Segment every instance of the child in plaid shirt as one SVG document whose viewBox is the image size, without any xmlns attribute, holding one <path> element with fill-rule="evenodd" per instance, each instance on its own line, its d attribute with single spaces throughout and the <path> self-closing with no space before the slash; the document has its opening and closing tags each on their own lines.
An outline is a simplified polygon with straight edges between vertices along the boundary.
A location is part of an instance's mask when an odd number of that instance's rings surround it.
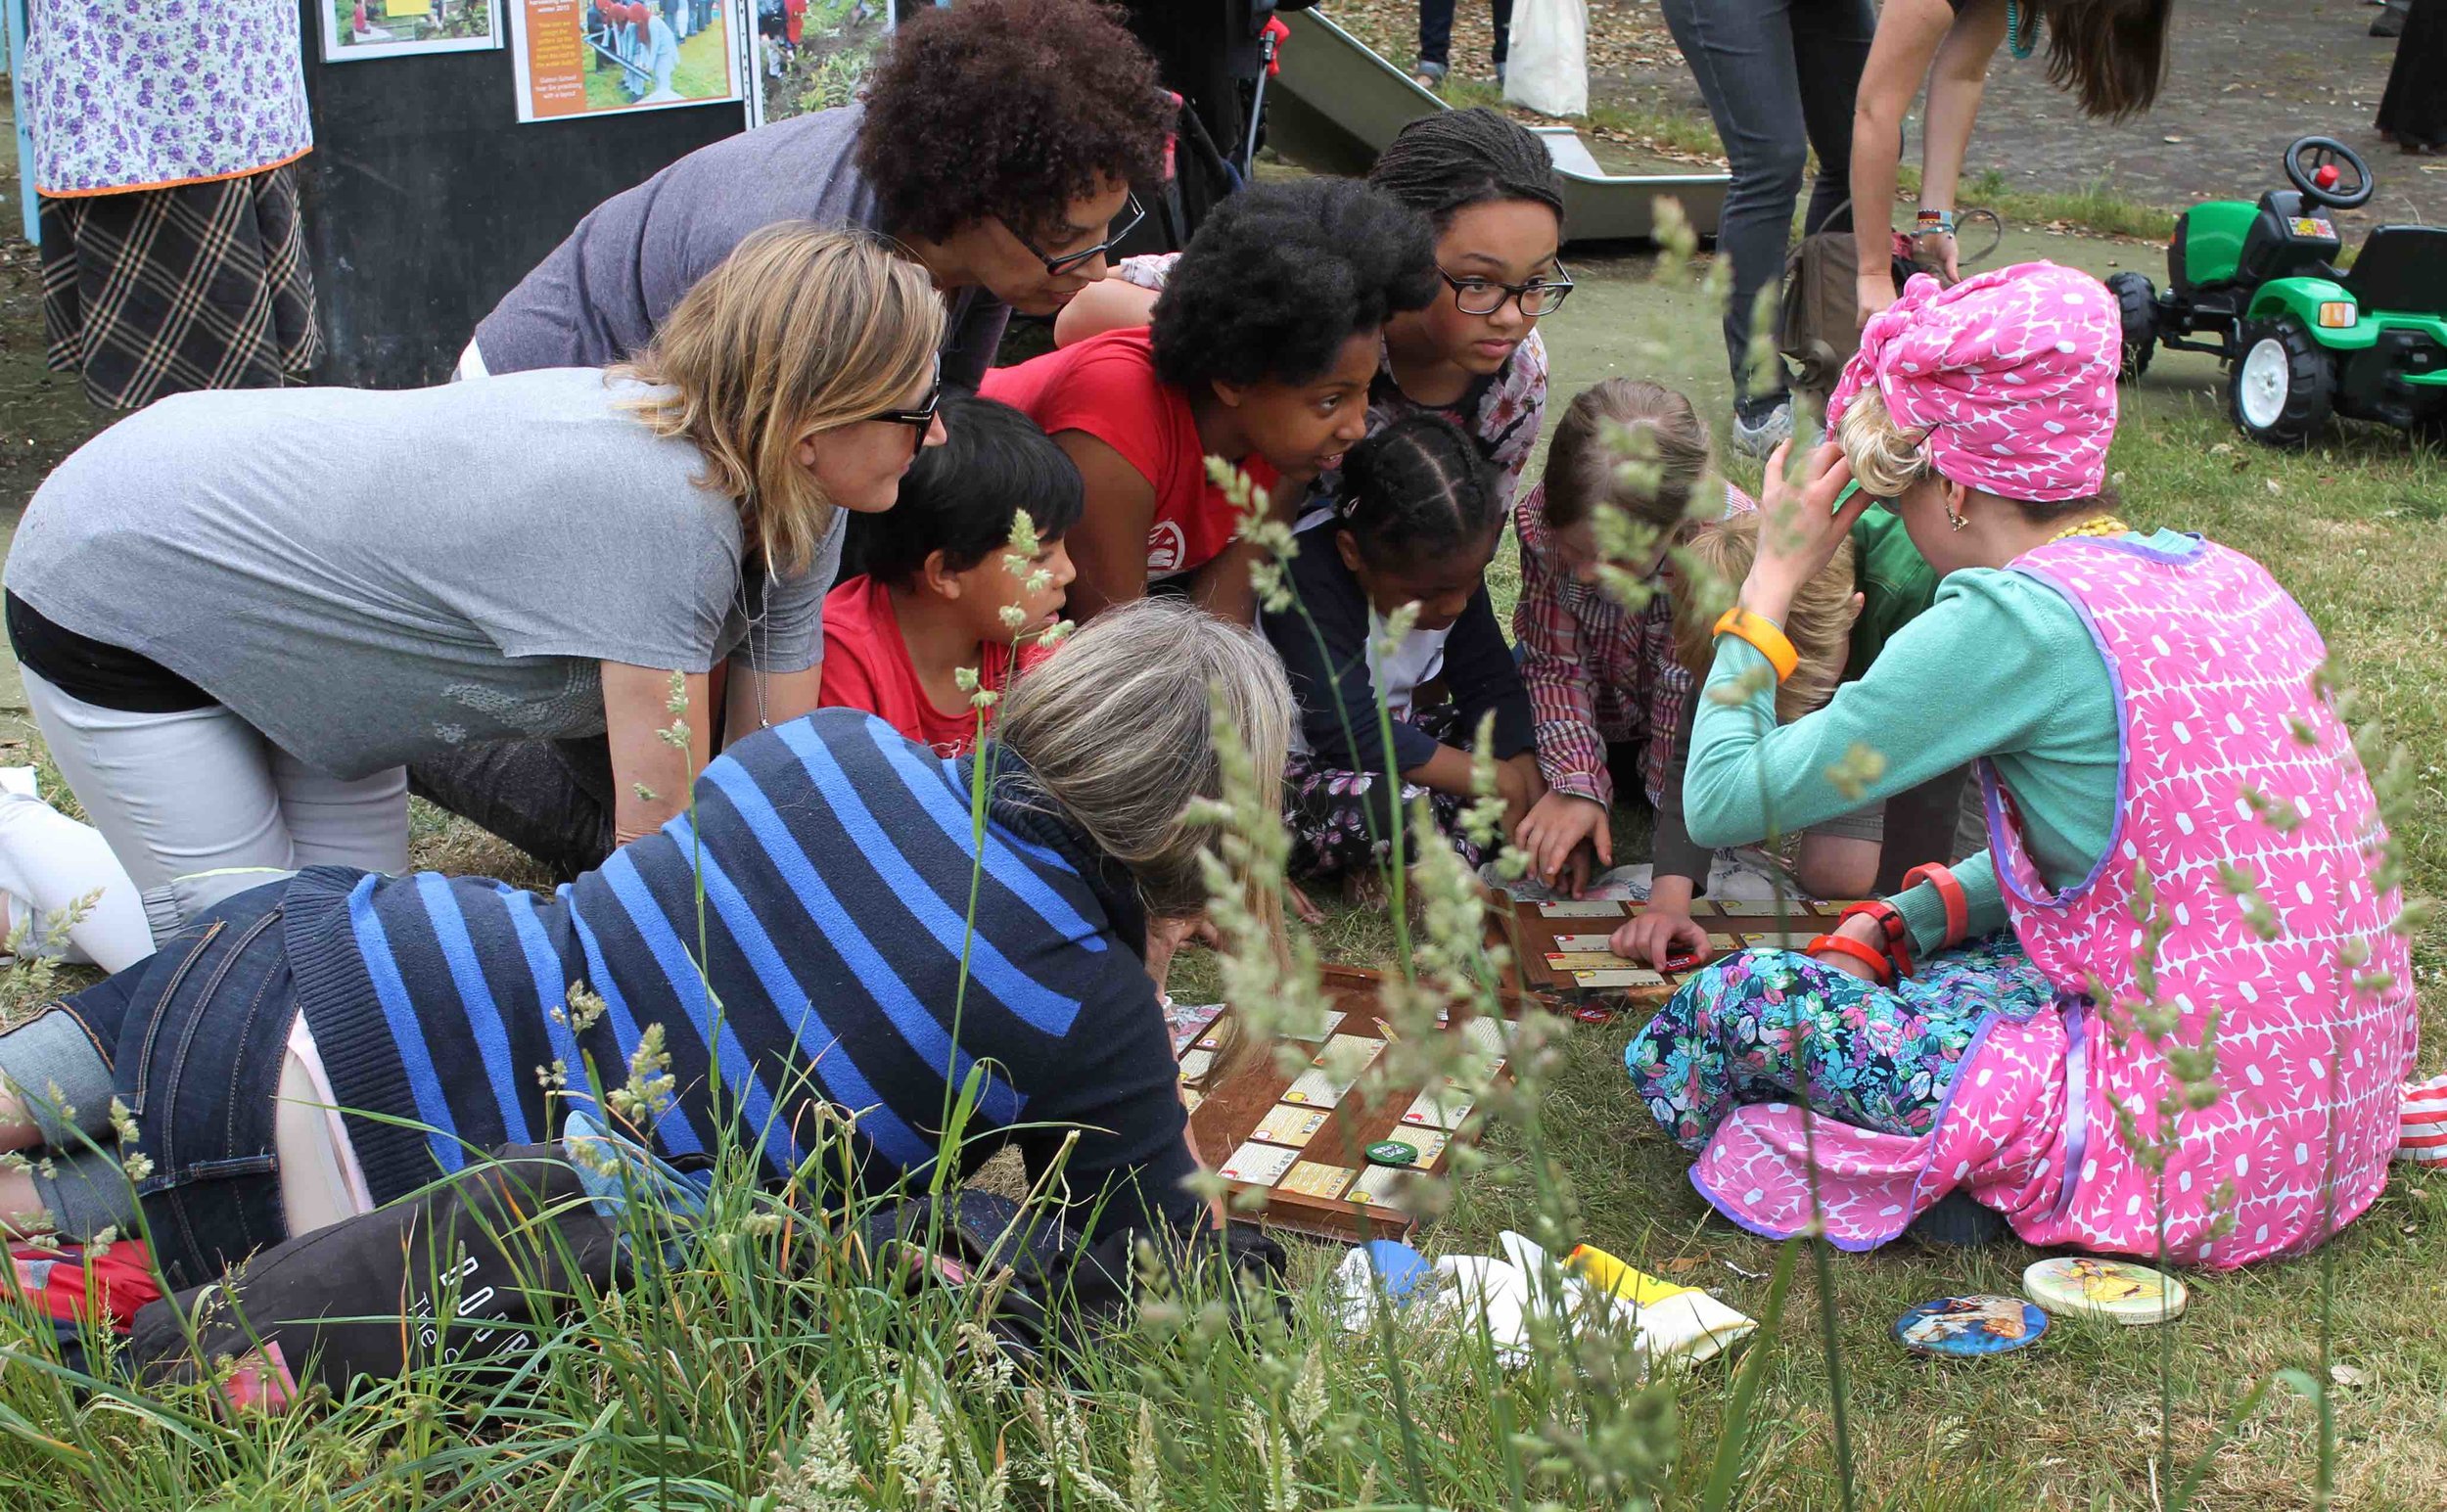
<svg viewBox="0 0 2447 1512">
<path fill-rule="evenodd" d="M 1634 566 L 1657 579 L 1709 461 L 1707 433 L 1685 396 L 1653 383 L 1612 378 L 1577 394 L 1557 426 L 1543 479 L 1513 508 L 1523 578 L 1513 627 L 1534 713 L 1541 774 L 1548 790 L 1527 815 L 1516 836 L 1538 880 L 1576 896 L 1588 881 L 1593 857 L 1601 867 L 1613 861 L 1609 816 L 1618 777 L 1631 780 L 1659 813 L 1655 855 L 1658 875 L 1705 875 L 1710 853 L 1684 835 L 1666 786 L 1693 679 L 1675 658 L 1672 607 L 1663 591 L 1634 612 L 1600 590 L 1593 515 L 1603 502 L 1658 533 L 1650 560 Z M 1634 427 L 1649 439 L 1654 487 L 1637 487 L 1617 476 L 1619 459 L 1601 433 L 1609 423 Z M 1753 508 L 1751 500 L 1728 485 L 1727 510 Z"/>
</svg>

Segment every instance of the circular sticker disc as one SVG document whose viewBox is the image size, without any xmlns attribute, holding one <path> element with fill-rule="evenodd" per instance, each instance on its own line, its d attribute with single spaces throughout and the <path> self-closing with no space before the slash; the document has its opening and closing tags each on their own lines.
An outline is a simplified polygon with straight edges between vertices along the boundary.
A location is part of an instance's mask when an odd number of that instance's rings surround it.
<svg viewBox="0 0 2447 1512">
<path fill-rule="evenodd" d="M 2101 1317 L 2131 1325 L 2147 1325 L 2181 1317 L 2188 1304 L 2188 1290 L 2182 1281 L 2157 1269 L 2125 1260 L 2057 1256 L 2036 1261 L 2022 1273 L 2025 1294 L 2051 1311 Z"/>
<path fill-rule="evenodd" d="M 1367 1146 L 1364 1153 L 1367 1160 L 1376 1165 L 1392 1167 L 1408 1167 L 1416 1161 L 1419 1152 L 1415 1146 L 1403 1141 L 1385 1140 Z"/>
<path fill-rule="evenodd" d="M 1898 1319 L 1893 1329 L 1899 1342 L 1914 1352 L 1954 1357 L 1982 1356 L 2012 1352 L 2036 1343 L 2049 1326 L 2046 1312 L 2019 1298 L 1989 1296 L 1940 1298 L 1912 1307 Z"/>
</svg>

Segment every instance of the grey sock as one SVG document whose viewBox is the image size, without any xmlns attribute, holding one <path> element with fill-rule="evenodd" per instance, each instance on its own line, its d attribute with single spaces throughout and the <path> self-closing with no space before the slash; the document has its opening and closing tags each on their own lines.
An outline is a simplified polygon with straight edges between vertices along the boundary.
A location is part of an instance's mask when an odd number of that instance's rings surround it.
<svg viewBox="0 0 2447 1512">
<path fill-rule="evenodd" d="M 122 1237 L 131 1235 L 138 1207 L 133 1182 L 110 1149 L 78 1148 L 70 1152 L 51 1155 L 52 1175 L 45 1176 L 38 1168 L 31 1172 L 34 1189 L 62 1238 L 81 1242 L 89 1240 L 107 1228 L 115 1227 Z"/>
<path fill-rule="evenodd" d="M 104 1136 L 110 1133 L 109 1107 L 114 1091 L 114 1074 L 84 1027 L 71 1013 L 55 1008 L 0 1035 L 0 1084 L 16 1088 L 46 1146 L 76 1149 L 75 1131 Z M 62 1105 L 73 1112 L 72 1124 L 62 1117 Z"/>
</svg>

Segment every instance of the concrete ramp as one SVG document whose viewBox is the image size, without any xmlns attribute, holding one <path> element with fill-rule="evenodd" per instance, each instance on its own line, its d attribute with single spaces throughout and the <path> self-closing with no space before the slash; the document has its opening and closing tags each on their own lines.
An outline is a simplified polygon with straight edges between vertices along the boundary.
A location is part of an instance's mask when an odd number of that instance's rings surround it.
<svg viewBox="0 0 2447 1512">
<path fill-rule="evenodd" d="M 1280 155 L 1313 170 L 1362 175 L 1399 129 L 1414 118 L 1450 108 L 1444 102 L 1323 16 L 1312 10 L 1281 14 L 1291 35 L 1281 49 L 1281 71 L 1267 90 L 1268 141 Z M 1655 199 L 1677 198 L 1693 228 L 1704 237 L 1715 235 L 1729 179 L 1726 174 L 1616 175 L 1603 173 L 1569 125 L 1541 128 L 1565 188 L 1567 241 L 1572 244 L 1653 239 Z"/>
</svg>

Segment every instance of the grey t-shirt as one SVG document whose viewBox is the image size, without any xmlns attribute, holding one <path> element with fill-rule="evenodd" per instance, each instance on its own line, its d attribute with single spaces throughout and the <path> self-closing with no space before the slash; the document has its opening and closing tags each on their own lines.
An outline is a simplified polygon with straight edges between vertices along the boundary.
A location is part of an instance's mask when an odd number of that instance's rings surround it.
<svg viewBox="0 0 2447 1512">
<path fill-rule="evenodd" d="M 64 628 L 145 655 L 198 685 L 300 760 L 343 777 L 357 777 L 465 742 L 600 734 L 605 728 L 599 661 L 698 672 L 726 658 L 765 672 L 804 671 L 821 656 L 820 602 L 841 549 L 842 514 L 806 573 L 743 585 L 743 535 L 734 502 L 696 483 L 704 459 L 690 442 L 658 437 L 620 404 L 652 390 L 590 369 L 556 369 L 415 390 L 207 391 L 170 396 L 105 431 L 60 465 L 32 498 L 6 564 L 6 587 Z"/>
<path fill-rule="evenodd" d="M 715 143 L 673 162 L 645 182 L 601 204 L 479 324 L 474 339 L 486 372 L 500 374 L 552 366 L 604 366 L 623 360 L 646 343 L 688 290 L 757 229 L 792 218 L 884 232 L 875 197 L 855 166 L 854 151 L 862 105 L 805 115 Z M 973 393 L 992 361 L 1010 314 L 1008 306 L 981 288 L 970 287 L 952 296 L 943 354 L 946 383 Z"/>
</svg>

